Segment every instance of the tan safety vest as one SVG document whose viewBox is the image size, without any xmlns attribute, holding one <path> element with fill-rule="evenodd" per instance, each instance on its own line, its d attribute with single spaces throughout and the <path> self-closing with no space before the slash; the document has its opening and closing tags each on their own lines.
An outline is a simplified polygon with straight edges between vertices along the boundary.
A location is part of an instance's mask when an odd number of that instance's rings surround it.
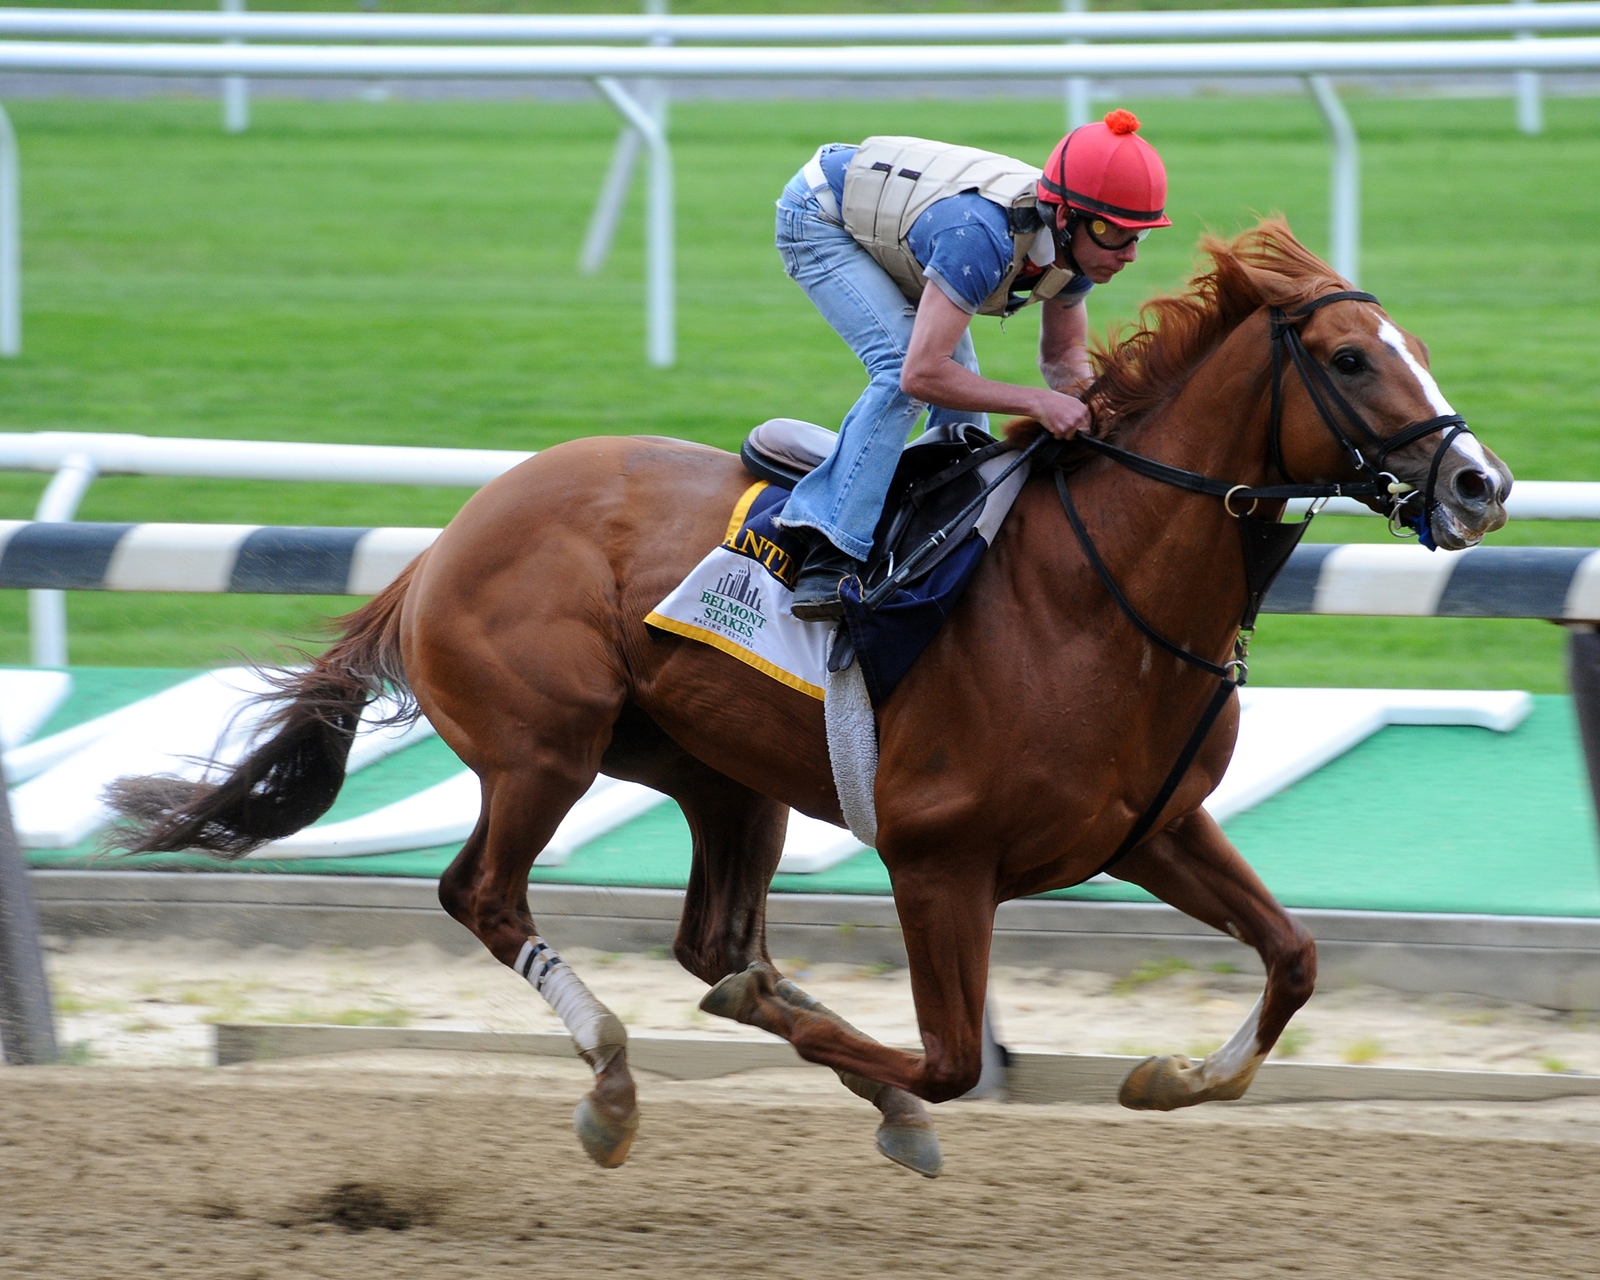
<svg viewBox="0 0 1600 1280">
<path fill-rule="evenodd" d="M 1014 249 L 1011 264 L 996 289 L 979 305 L 978 314 L 1006 316 L 1026 305 L 1053 297 L 1074 277 L 1074 271 L 1049 265 L 1024 299 L 1012 301 L 1011 286 L 1025 266 L 1028 251 L 1043 224 L 1036 209 L 1035 185 L 1042 171 L 1012 158 L 979 149 L 904 136 L 873 136 L 863 142 L 846 170 L 841 217 L 846 229 L 888 273 L 909 301 L 919 301 L 928 281 L 906 240 L 914 223 L 935 201 L 971 191 L 1007 209 Z"/>
</svg>

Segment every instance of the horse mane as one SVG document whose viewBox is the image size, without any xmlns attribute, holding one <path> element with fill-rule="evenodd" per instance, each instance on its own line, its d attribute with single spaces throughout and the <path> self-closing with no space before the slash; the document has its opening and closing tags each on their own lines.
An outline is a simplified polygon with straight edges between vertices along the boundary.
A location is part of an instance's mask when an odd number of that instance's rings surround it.
<svg viewBox="0 0 1600 1280">
<path fill-rule="evenodd" d="M 1171 399 L 1194 371 L 1238 325 L 1265 304 L 1291 308 L 1331 290 L 1351 288 L 1350 284 L 1297 240 L 1284 219 L 1273 216 L 1230 240 L 1208 234 L 1201 239 L 1200 252 L 1210 263 L 1176 293 L 1157 297 L 1141 306 L 1138 326 L 1130 333 L 1120 330 L 1094 342 L 1091 357 L 1097 375 L 1086 396 L 1094 416 L 1097 436 L 1113 439 Z M 1005 426 L 1008 437 L 1032 434 L 1038 427 L 1031 419 L 1020 419 Z"/>
</svg>

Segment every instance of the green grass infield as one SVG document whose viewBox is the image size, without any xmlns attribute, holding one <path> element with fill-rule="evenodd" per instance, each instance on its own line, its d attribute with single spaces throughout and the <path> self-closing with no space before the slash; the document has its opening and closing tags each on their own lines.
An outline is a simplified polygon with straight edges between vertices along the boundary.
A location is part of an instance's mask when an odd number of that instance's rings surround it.
<svg viewBox="0 0 1600 1280">
<path fill-rule="evenodd" d="M 859 366 L 783 273 L 771 244 L 772 204 L 784 182 L 821 141 L 914 132 L 1042 159 L 1062 129 L 1061 100 L 680 102 L 671 109 L 678 208 L 679 365 L 661 372 L 643 362 L 641 199 L 636 191 L 608 270 L 591 279 L 577 273 L 576 254 L 618 124 L 600 103 L 256 101 L 248 134 L 223 135 L 214 100 L 18 101 L 7 105 L 20 137 L 24 195 L 25 355 L 0 367 L 4 430 L 134 431 L 160 435 L 537 449 L 588 433 L 662 433 L 734 448 L 750 425 L 779 414 L 836 424 L 863 385 Z M 1429 346 L 1442 387 L 1522 478 L 1600 479 L 1600 237 L 1600 101 L 1551 98 L 1542 137 L 1517 134 L 1509 100 L 1350 98 L 1363 150 L 1363 284 Z M 1129 321 L 1141 300 L 1186 278 L 1200 232 L 1242 230 L 1260 212 L 1283 211 L 1312 248 L 1325 248 L 1328 152 L 1321 123 L 1308 99 L 1201 97 L 1130 102 L 1170 165 L 1175 228 L 1150 238 L 1137 265 L 1091 301 L 1096 327 Z M 1560 631 L 1540 623 L 1268 618 L 1256 647 L 1255 679 L 1271 683 L 1562 688 Z M 73 663 L 133 666 L 217 665 L 237 649 L 259 657 L 289 637 L 316 644 L 322 619 L 355 603 L 336 599 L 81 594 L 70 599 Z M 422 488 L 106 478 L 91 489 L 82 519 L 443 525 L 467 494 Z M 1033 382 L 1036 318 L 976 324 L 977 351 L 991 375 Z M 0 592 L 0 662 L 26 660 L 26 611 L 22 592 Z M 1 474 L 0 517 L 30 516 L 45 477 Z M 1600 528 L 1532 524 L 1505 531 L 1502 541 L 1597 543 Z M 1322 520 L 1313 538 L 1383 537 L 1377 521 Z"/>
</svg>

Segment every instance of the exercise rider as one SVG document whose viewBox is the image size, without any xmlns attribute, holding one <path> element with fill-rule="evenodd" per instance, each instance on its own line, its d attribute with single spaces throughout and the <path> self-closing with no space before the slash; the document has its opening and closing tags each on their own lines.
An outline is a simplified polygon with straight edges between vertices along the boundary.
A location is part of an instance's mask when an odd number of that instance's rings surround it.
<svg viewBox="0 0 1600 1280">
<path fill-rule="evenodd" d="M 868 369 L 869 385 L 845 418 L 831 456 L 796 486 L 779 523 L 810 535 L 792 606 L 796 618 L 827 621 L 842 615 L 838 584 L 866 558 L 900 454 L 923 408 L 930 407 L 926 431 L 954 437 L 955 427 L 991 412 L 1032 416 L 1062 438 L 1088 425 L 1088 410 L 1077 396 L 1090 381 L 1085 296 L 1136 259 L 1138 243 L 1154 228 L 1171 225 L 1164 212 L 1167 183 L 1163 164 L 1130 111 L 1119 110 L 1062 138 L 1041 170 L 993 152 L 908 137 L 869 137 L 859 146 L 825 144 L 785 188 L 777 205 L 776 238 L 784 267 Z M 1030 303 L 1042 304 L 1039 366 L 1047 388 L 1001 383 L 981 376 L 969 330 L 973 315 L 1008 316 Z"/>
</svg>

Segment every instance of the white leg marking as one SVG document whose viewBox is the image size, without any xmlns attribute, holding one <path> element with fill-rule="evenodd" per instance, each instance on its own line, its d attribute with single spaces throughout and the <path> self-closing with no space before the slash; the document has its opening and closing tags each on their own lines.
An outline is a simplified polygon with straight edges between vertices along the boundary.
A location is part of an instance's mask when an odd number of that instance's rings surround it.
<svg viewBox="0 0 1600 1280">
<path fill-rule="evenodd" d="M 1260 1056 L 1256 1042 L 1260 1017 L 1264 1002 L 1264 992 L 1240 1027 L 1226 1043 L 1205 1058 L 1203 1069 L 1203 1078 L 1207 1084 L 1219 1083 L 1234 1078 Z"/>
<path fill-rule="evenodd" d="M 578 976 L 543 939 L 535 936 L 525 943 L 513 967 L 518 974 L 528 980 L 560 1017 L 572 1036 L 580 1053 L 599 1074 L 626 1045 L 626 1032 L 620 1020 L 595 998 Z"/>
</svg>

